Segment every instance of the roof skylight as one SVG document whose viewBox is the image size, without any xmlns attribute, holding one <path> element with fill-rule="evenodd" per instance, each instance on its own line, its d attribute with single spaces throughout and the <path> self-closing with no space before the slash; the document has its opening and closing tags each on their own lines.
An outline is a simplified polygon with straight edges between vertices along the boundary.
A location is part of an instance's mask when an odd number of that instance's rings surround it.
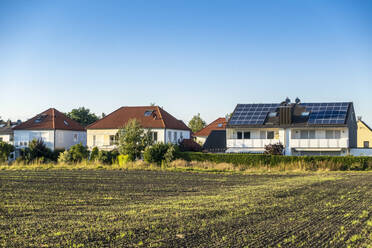
<svg viewBox="0 0 372 248">
<path fill-rule="evenodd" d="M 64 123 L 67 127 L 69 125 L 67 121 L 65 120 L 64 119 Z"/>
<path fill-rule="evenodd" d="M 144 116 L 151 116 L 151 115 L 153 112 L 153 110 L 146 110 L 144 114 Z"/>
</svg>

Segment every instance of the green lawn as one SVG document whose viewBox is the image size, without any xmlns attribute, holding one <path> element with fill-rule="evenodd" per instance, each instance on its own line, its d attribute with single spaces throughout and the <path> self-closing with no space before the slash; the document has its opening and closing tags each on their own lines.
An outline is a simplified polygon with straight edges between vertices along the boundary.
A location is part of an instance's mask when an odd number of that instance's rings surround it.
<svg viewBox="0 0 372 248">
<path fill-rule="evenodd" d="M 166 171 L 52 170 L 47 171 L 0 171 L 0 247 L 139 247 L 336 247 L 372 247 L 372 172 L 348 172 L 285 174 L 261 174 L 253 175 L 174 172 Z"/>
</svg>

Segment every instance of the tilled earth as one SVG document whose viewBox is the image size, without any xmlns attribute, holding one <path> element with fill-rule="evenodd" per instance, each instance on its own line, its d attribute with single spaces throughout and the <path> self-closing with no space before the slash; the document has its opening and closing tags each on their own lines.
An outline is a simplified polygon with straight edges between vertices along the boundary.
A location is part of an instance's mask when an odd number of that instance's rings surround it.
<svg viewBox="0 0 372 248">
<path fill-rule="evenodd" d="M 349 247 L 372 247 L 372 172 L 348 172 L 289 174 L 260 174 L 256 175 L 197 173 L 159 171 L 110 171 L 106 170 L 86 171 L 51 171 L 0 171 L 0 247 L 7 247 Z"/>
</svg>

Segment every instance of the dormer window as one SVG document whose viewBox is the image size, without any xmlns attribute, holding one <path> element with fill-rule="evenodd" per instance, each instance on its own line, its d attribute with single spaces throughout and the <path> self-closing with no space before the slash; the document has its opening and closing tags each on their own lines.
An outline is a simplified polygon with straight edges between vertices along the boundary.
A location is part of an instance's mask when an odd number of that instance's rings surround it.
<svg viewBox="0 0 372 248">
<path fill-rule="evenodd" d="M 146 110 L 144 114 L 144 116 L 151 116 L 151 115 L 153 112 L 153 110 Z"/>
</svg>

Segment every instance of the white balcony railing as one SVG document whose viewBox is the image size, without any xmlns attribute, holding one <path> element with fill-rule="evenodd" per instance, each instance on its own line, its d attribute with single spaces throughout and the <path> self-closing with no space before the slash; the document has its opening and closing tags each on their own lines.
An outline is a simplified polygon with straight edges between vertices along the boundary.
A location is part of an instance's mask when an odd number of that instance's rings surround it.
<svg viewBox="0 0 372 248">
<path fill-rule="evenodd" d="M 348 138 L 342 138 L 340 139 L 291 139 L 290 142 L 290 146 L 293 148 L 348 148 Z"/>
<path fill-rule="evenodd" d="M 279 139 L 227 139 L 227 147 L 231 147 L 248 148 L 264 148 L 266 145 L 279 143 Z"/>
</svg>

